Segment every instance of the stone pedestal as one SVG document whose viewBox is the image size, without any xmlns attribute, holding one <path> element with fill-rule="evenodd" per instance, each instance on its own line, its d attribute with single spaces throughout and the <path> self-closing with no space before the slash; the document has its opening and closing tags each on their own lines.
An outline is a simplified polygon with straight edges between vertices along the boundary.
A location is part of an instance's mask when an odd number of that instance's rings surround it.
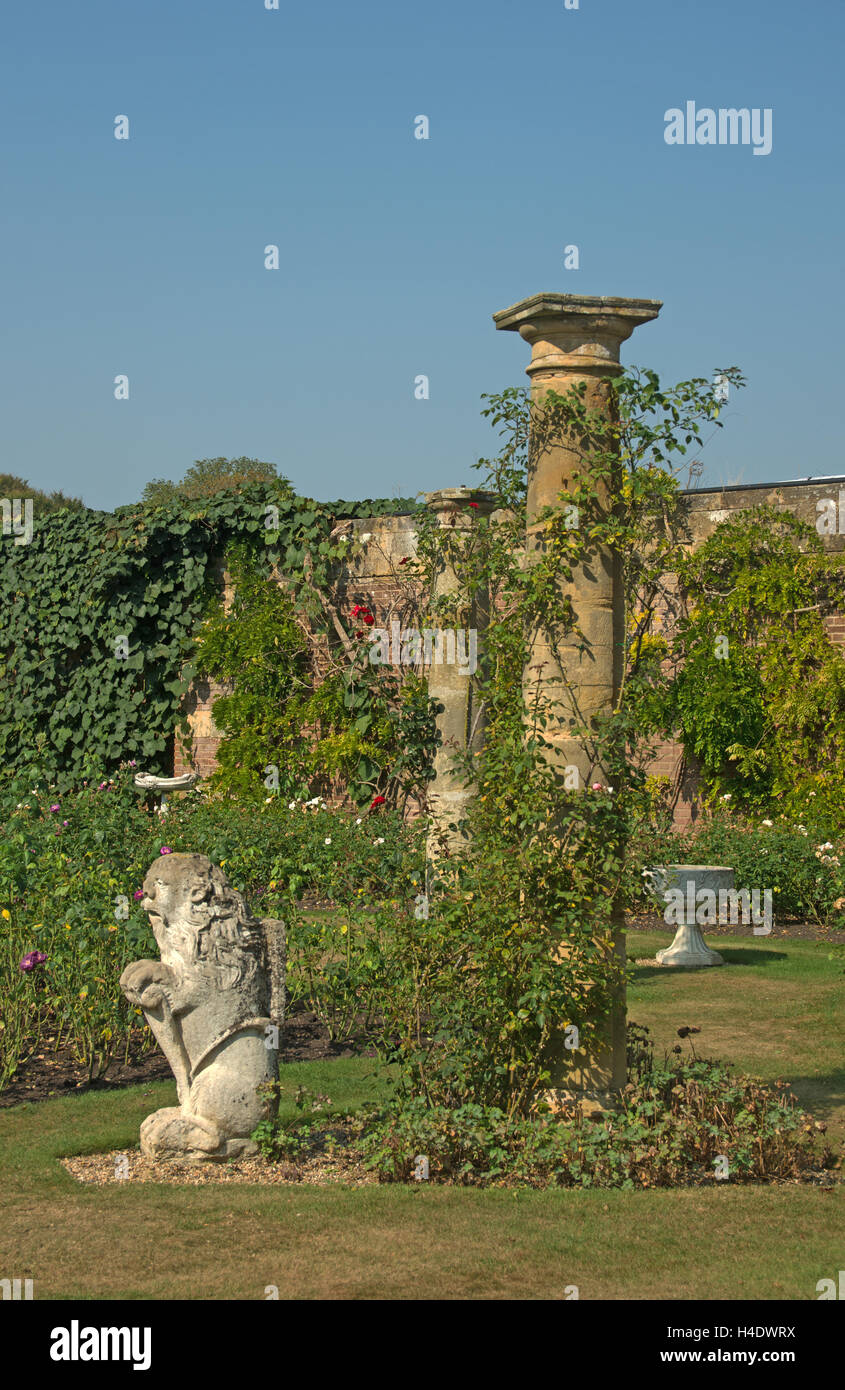
<svg viewBox="0 0 845 1390">
<path fill-rule="evenodd" d="M 672 967 L 693 968 L 719 966 L 724 964 L 724 960 L 719 953 L 714 951 L 707 946 L 699 927 L 695 922 L 680 924 L 670 947 L 656 953 L 656 959 L 659 965 Z"/>
<path fill-rule="evenodd" d="M 552 704 L 551 721 L 544 732 L 552 747 L 549 760 L 559 768 L 577 767 L 582 788 L 598 773 L 589 738 L 572 733 L 575 726 L 588 726 L 593 717 L 611 712 L 619 692 L 624 654 L 624 613 L 617 561 L 609 551 L 599 546 L 576 568 L 572 581 L 559 584 L 560 604 L 532 634 L 523 682 L 528 700 L 538 690 Z M 584 406 L 611 419 L 610 381 L 621 372 L 619 349 L 636 327 L 658 317 L 660 301 L 540 293 L 493 315 L 497 329 L 519 332 L 533 350 L 528 370 L 533 405 L 540 408 L 549 390 L 565 396 L 576 383 L 585 382 Z M 532 449 L 528 491 L 526 545 L 529 557 L 544 546 L 543 523 L 536 518 L 545 506 L 559 506 L 575 473 L 586 465 L 583 442 L 574 438 L 560 438 L 541 450 Z M 586 1092 L 605 1093 L 626 1084 L 625 999 L 621 992 L 610 1014 L 603 1021 L 601 1043 L 576 1074 L 571 1069 L 573 1054 L 557 1049 L 553 1057 L 552 1086 L 557 1091 L 576 1085 Z M 559 616 L 567 600 L 571 602 L 582 638 L 564 634 Z M 617 914 L 612 950 L 624 961 L 624 941 L 621 914 Z M 610 482 L 606 500 L 610 507 L 615 502 Z"/>
<path fill-rule="evenodd" d="M 470 675 L 467 662 L 462 670 L 451 643 L 444 641 L 441 651 L 444 658 L 441 662 L 433 659 L 426 669 L 429 696 L 444 706 L 436 721 L 442 739 L 434 760 L 435 777 L 429 785 L 429 804 L 432 817 L 428 843 L 428 857 L 432 863 L 461 842 L 461 834 L 448 828 L 465 817 L 468 803 L 474 793 L 454 768 L 455 755 L 466 750 L 475 751 L 483 748 L 485 729 L 484 712 L 477 692 L 477 673 Z M 495 504 L 491 494 L 466 488 L 440 489 L 426 495 L 427 505 L 435 514 L 444 535 L 469 531 L 480 517 L 490 516 Z M 487 593 L 475 594 L 460 624 L 466 634 L 474 629 L 478 664 L 482 658 L 484 633 L 488 623 Z M 461 585 L 447 554 L 441 553 L 440 567 L 434 577 L 432 598 L 454 594 Z M 469 652 L 469 636 L 463 651 Z M 439 648 L 435 645 L 432 653 L 436 656 Z"/>
</svg>

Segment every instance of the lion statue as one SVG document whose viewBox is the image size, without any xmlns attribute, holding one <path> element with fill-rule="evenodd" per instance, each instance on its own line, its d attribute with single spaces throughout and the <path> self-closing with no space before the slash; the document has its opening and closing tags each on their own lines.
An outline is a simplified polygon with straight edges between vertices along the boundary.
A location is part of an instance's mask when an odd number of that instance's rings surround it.
<svg viewBox="0 0 845 1390">
<path fill-rule="evenodd" d="M 255 1153 L 256 1147 L 249 1137 L 257 1124 L 271 1113 L 270 1102 L 258 1091 L 277 1076 L 278 1029 L 271 1019 L 271 987 L 268 954 L 268 929 L 283 924 L 255 919 L 222 870 L 202 854 L 173 854 L 156 860 L 144 878 L 142 907 L 148 913 L 162 960 L 141 960 L 126 967 L 119 982 L 129 1002 L 141 1008 L 175 1075 L 180 1106 L 161 1109 L 144 1119 L 140 1133 L 142 1153 L 154 1159 L 223 1160 Z"/>
</svg>

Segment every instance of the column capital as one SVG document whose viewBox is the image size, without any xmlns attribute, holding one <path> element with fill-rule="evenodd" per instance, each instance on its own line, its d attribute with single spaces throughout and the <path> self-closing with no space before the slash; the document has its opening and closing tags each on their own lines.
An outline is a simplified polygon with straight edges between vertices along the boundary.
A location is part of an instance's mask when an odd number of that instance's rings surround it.
<svg viewBox="0 0 845 1390">
<path fill-rule="evenodd" d="M 590 297 L 543 291 L 492 315 L 497 329 L 517 332 L 532 346 L 532 358 L 526 370 L 529 375 L 617 375 L 621 369 L 619 362 L 620 346 L 638 326 L 656 318 L 662 306 L 662 301 L 608 297 Z"/>
<path fill-rule="evenodd" d="M 492 494 L 483 490 L 463 487 L 441 489 L 425 494 L 425 501 L 428 508 L 438 513 L 448 514 L 473 513 L 479 516 L 488 516 L 496 507 L 496 500 Z"/>
</svg>

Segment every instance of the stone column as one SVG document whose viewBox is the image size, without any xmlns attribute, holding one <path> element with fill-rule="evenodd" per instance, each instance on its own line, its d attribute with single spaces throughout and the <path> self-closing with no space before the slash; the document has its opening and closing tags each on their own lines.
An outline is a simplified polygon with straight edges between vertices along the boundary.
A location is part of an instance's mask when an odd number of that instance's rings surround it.
<svg viewBox="0 0 845 1390">
<path fill-rule="evenodd" d="M 463 817 L 472 794 L 453 767 L 456 753 L 467 749 L 478 750 L 483 746 L 485 727 L 484 712 L 479 702 L 476 677 L 469 673 L 467 661 L 462 670 L 450 641 L 445 641 L 441 650 L 444 660 L 432 660 L 426 668 L 429 695 L 444 707 L 437 720 L 441 741 L 434 760 L 435 777 L 429 785 L 429 797 L 432 819 L 428 845 L 429 860 L 433 862 L 441 855 L 443 840 L 449 848 L 458 846 L 462 837 L 447 828 Z M 445 532 L 467 532 L 478 518 L 490 515 L 496 504 L 491 494 L 467 488 L 440 489 L 426 495 L 427 506 L 435 513 L 439 527 Z M 464 655 L 470 657 L 469 631 L 476 631 L 477 659 L 480 665 L 484 634 L 488 619 L 487 594 L 477 593 L 472 599 L 464 628 Z M 455 593 L 460 583 L 449 558 L 444 556 L 434 577 L 432 598 Z M 431 638 L 433 656 L 438 655 L 438 647 Z"/>
<path fill-rule="evenodd" d="M 582 788 L 596 772 L 588 738 L 574 737 L 571 729 L 613 709 L 620 686 L 624 654 L 624 610 L 616 560 L 607 550 L 597 547 L 574 572 L 573 581 L 560 584 L 561 601 L 570 599 L 582 637 L 563 635 L 553 613 L 532 633 L 524 680 L 527 697 L 538 690 L 554 704 L 544 736 L 554 745 L 549 758 L 558 768 L 577 767 Z M 528 368 L 532 403 L 539 408 L 550 389 L 563 396 L 578 382 L 586 382 L 585 407 L 610 417 L 610 378 L 620 375 L 619 348 L 637 326 L 658 317 L 660 301 L 588 297 L 542 292 L 493 315 L 497 329 L 518 331 L 533 350 Z M 624 994 L 603 1022 L 601 1043 L 577 1071 L 570 1068 L 580 1055 L 564 1052 L 561 1039 L 552 1056 L 552 1088 L 574 1084 L 586 1092 L 603 1093 L 626 1084 Z M 529 555 L 543 547 L 543 525 L 535 520 L 543 507 L 556 504 L 576 471 L 584 468 L 583 447 L 576 438 L 561 438 L 533 455 L 528 483 L 526 548 Z M 624 936 L 620 917 L 614 936 L 614 951 L 624 960 Z"/>
</svg>

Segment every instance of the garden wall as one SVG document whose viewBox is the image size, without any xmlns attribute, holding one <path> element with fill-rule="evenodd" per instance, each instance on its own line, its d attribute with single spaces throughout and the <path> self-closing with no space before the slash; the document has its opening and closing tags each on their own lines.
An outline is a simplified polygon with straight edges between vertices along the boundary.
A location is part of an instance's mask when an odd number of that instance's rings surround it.
<svg viewBox="0 0 845 1390">
<path fill-rule="evenodd" d="M 415 519 L 411 514 L 346 520 L 336 528 L 336 534 L 354 534 L 364 547 L 359 555 L 344 566 L 339 583 L 339 593 L 350 608 L 356 601 L 369 604 L 380 626 L 387 626 L 391 617 L 400 616 L 409 590 L 402 572 L 401 560 L 416 553 Z M 840 488 L 842 492 L 842 520 L 836 534 L 821 536 L 827 550 L 840 551 L 845 545 L 845 475 L 788 482 L 732 486 L 686 492 L 693 547 L 705 542 L 719 524 L 746 510 L 766 504 L 785 508 L 813 527 L 821 514 L 817 503 L 831 500 L 839 511 Z M 205 776 L 214 770 L 220 736 L 213 722 L 212 705 L 224 688 L 206 680 L 195 682 L 185 704 L 193 742 L 188 755 L 176 747 L 174 773 L 194 770 Z M 648 769 L 649 775 L 668 778 L 678 791 L 674 820 L 679 829 L 694 822 L 699 812 L 697 768 L 684 762 L 682 745 L 669 740 L 660 746 Z M 837 613 L 826 621 L 831 640 L 839 645 L 845 644 L 845 613 Z"/>
</svg>

